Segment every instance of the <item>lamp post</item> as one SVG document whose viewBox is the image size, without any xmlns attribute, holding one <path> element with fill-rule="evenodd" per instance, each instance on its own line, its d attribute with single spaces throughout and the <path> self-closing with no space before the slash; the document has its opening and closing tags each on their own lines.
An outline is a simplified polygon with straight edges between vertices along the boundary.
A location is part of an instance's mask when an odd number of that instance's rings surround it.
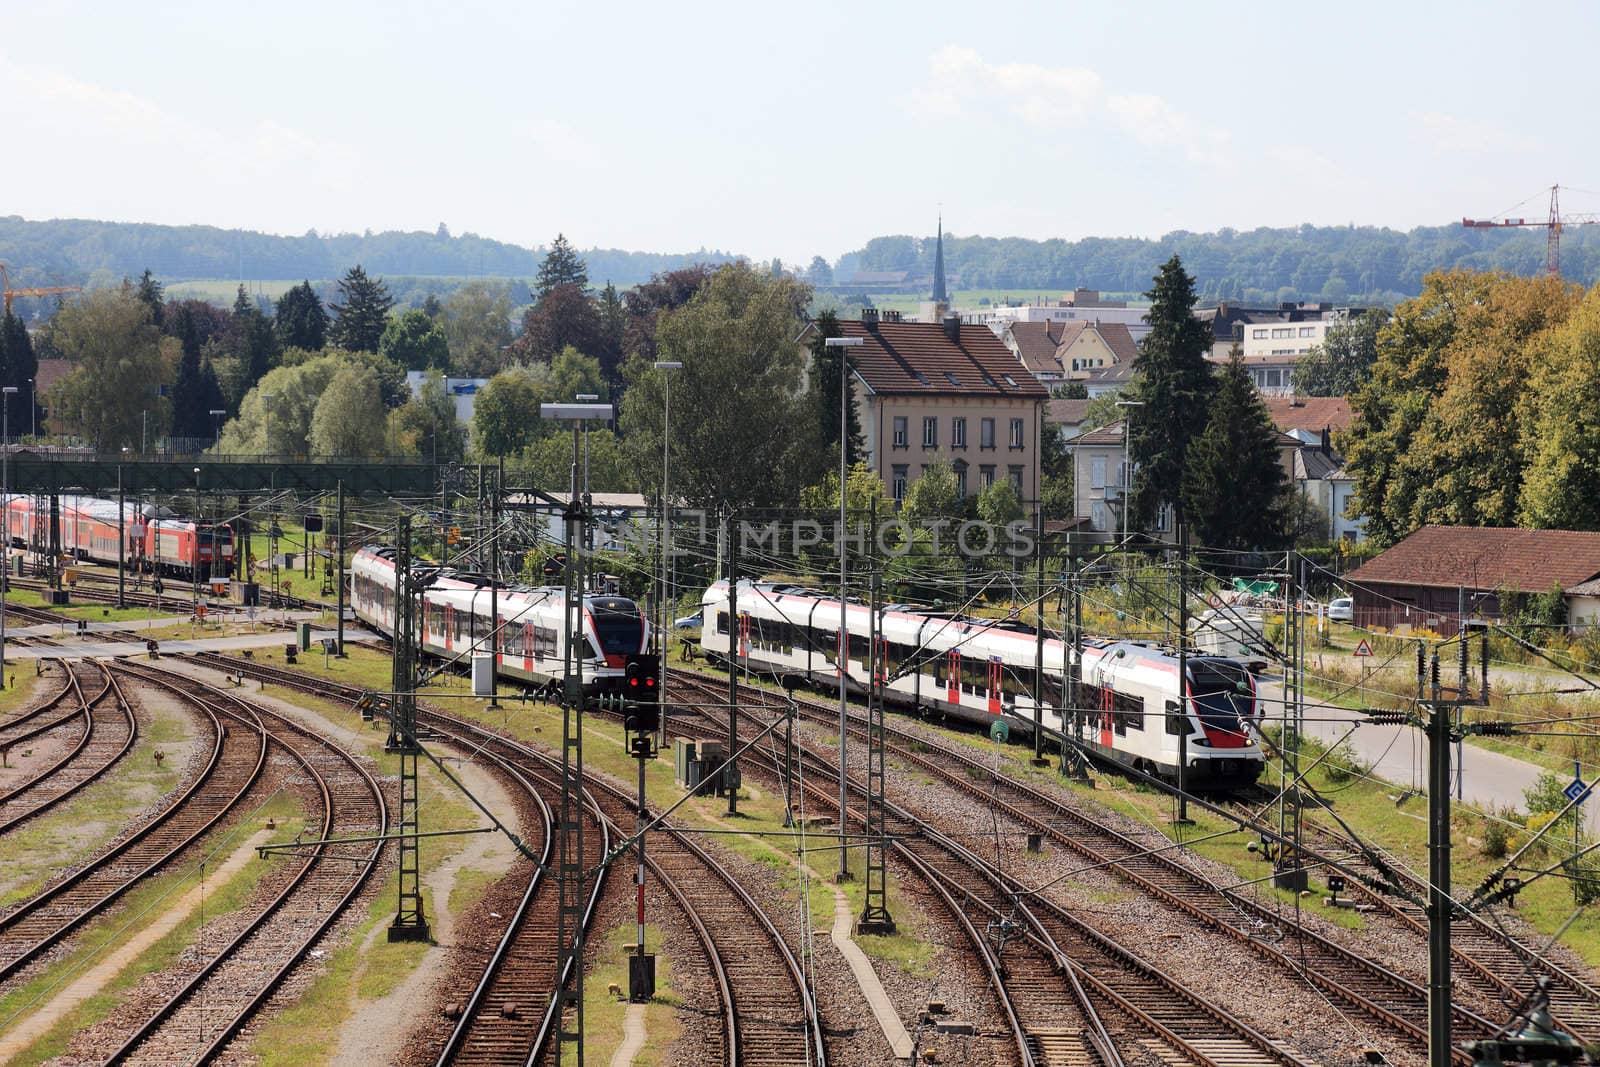
<svg viewBox="0 0 1600 1067">
<path fill-rule="evenodd" d="M 583 492 L 586 506 L 590 497 L 589 462 L 589 449 L 587 433 L 587 420 L 583 420 L 580 424 L 583 432 Z M 588 393 L 576 393 L 573 399 L 580 404 L 593 404 L 599 400 L 598 394 Z M 593 525 L 586 527 L 587 549 L 593 552 Z"/>
<path fill-rule="evenodd" d="M 270 402 L 274 400 L 277 394 L 273 393 L 261 393 L 262 405 L 264 434 L 263 454 L 271 454 L 270 429 Z"/>
<path fill-rule="evenodd" d="M 1144 401 L 1128 400 L 1119 400 L 1114 403 L 1116 407 L 1127 409 L 1124 419 L 1124 450 L 1121 492 L 1122 498 L 1121 518 L 1123 547 L 1122 551 L 1126 553 L 1126 543 L 1129 533 L 1128 513 L 1130 508 L 1129 497 L 1131 492 L 1133 468 L 1130 447 L 1130 431 L 1133 409 L 1144 406 Z"/>
<path fill-rule="evenodd" d="M 36 440 L 37 438 L 37 414 L 36 391 L 36 379 L 30 378 L 28 382 L 30 390 L 30 436 Z"/>
<path fill-rule="evenodd" d="M 654 368 L 663 373 L 664 395 L 663 462 L 663 479 L 661 489 L 661 518 L 660 522 L 661 558 L 660 630 L 659 635 L 660 667 L 658 681 L 658 701 L 665 710 L 666 703 L 667 653 L 667 640 L 672 617 L 669 566 L 671 552 L 669 474 L 670 444 L 670 372 L 682 369 L 683 365 L 681 361 L 654 361 Z M 657 745 L 665 745 L 665 715 L 658 729 Z"/>
<path fill-rule="evenodd" d="M 202 523 L 201 510 L 201 493 L 200 482 L 201 468 L 197 466 L 192 469 L 195 476 L 196 496 L 196 502 L 194 526 L 195 542 L 195 557 L 191 568 L 192 580 L 192 599 L 193 603 L 192 614 L 198 618 L 199 584 L 200 545 L 200 536 Z"/>
<path fill-rule="evenodd" d="M 225 409 L 210 409 L 209 414 L 214 418 L 214 434 L 213 447 L 217 447 L 220 443 L 220 420 L 222 416 L 226 414 Z"/>
<path fill-rule="evenodd" d="M 4 559 L 6 573 L 0 576 L 0 689 L 5 688 L 5 658 L 6 594 L 9 584 L 10 535 L 9 484 L 9 407 L 13 396 L 19 392 L 16 386 L 7 386 L 0 390 L 0 437 L 4 442 L 4 453 L 0 455 L 0 505 L 3 509 L 5 518 L 4 550 L 0 557 Z"/>
<path fill-rule="evenodd" d="M 839 571 L 840 623 L 838 639 L 839 693 L 840 720 L 839 725 L 839 808 L 837 828 L 840 835 L 840 856 L 839 881 L 849 881 L 846 823 L 847 814 L 846 753 L 848 717 L 847 680 L 848 647 L 847 604 L 846 492 L 848 459 L 847 409 L 848 401 L 848 349 L 861 347 L 865 339 L 858 337 L 825 338 L 824 348 L 840 350 L 840 480 L 839 527 L 837 533 L 839 549 Z"/>
</svg>

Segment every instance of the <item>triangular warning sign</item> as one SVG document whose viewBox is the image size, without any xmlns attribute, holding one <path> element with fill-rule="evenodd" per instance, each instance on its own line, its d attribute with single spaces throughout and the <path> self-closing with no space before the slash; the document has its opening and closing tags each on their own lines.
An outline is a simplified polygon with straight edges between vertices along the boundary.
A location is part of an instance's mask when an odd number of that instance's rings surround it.
<svg viewBox="0 0 1600 1067">
<path fill-rule="evenodd" d="M 1374 654 L 1368 641 L 1365 639 L 1362 639 L 1352 654 L 1356 657 L 1370 657 Z"/>
</svg>

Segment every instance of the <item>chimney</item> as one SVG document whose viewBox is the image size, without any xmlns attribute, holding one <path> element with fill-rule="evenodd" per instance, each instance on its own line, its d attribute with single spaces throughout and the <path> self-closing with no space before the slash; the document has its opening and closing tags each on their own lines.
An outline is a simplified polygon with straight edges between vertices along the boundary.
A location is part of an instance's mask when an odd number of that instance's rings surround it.
<svg viewBox="0 0 1600 1067">
<path fill-rule="evenodd" d="M 946 335 L 953 344 L 960 344 L 961 316 L 954 314 L 948 314 L 943 319 L 943 327 Z"/>
<path fill-rule="evenodd" d="M 1321 449 L 1326 454 L 1332 455 L 1330 427 L 1324 426 L 1321 432 Z"/>
<path fill-rule="evenodd" d="M 863 307 L 861 315 L 861 322 L 866 328 L 871 329 L 877 327 L 879 316 L 879 310 L 875 307 Z"/>
</svg>

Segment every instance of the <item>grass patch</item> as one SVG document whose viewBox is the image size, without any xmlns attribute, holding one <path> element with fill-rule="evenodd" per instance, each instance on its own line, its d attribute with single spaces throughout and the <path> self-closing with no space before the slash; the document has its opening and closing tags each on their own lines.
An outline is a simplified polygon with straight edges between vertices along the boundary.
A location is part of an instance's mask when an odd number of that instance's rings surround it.
<svg viewBox="0 0 1600 1067">
<path fill-rule="evenodd" d="M 186 868 L 162 874 L 131 890 L 115 913 L 93 921 L 75 935 L 72 949 L 26 982 L 0 997 L 0 1035 L 25 1018 L 31 1009 L 46 1005 L 52 993 L 109 951 L 153 925 L 175 901 L 199 883 L 199 866 L 192 864 Z M 32 1065 L 48 1061 L 64 1053 L 75 1034 L 103 1020 L 143 977 L 170 968 L 201 930 L 202 910 L 196 910 L 117 973 L 104 987 L 70 1011 L 11 1063 Z M 247 820 L 227 831 L 210 836 L 202 847 L 220 862 L 271 815 L 279 827 L 270 840 L 290 840 L 304 825 L 304 816 L 291 793 L 279 793 Z M 245 906 L 274 863 L 294 862 L 279 858 L 270 863 L 251 861 L 221 885 L 208 883 L 202 915 L 207 923 Z"/>
<path fill-rule="evenodd" d="M 381 890 L 370 899 L 363 922 L 350 933 L 346 941 L 323 958 L 323 970 L 293 1004 L 262 1025 L 250 1045 L 263 1067 L 296 1067 L 329 1062 L 338 1051 L 342 1028 L 367 1003 L 391 995 L 436 947 L 422 942 L 389 942 L 381 929 L 393 920 L 398 888 L 398 872 L 392 872 Z M 419 811 L 425 830 L 459 829 L 479 825 L 482 819 L 459 792 L 426 763 L 419 772 Z M 451 909 L 458 910 L 469 905 L 495 877 L 476 871 L 461 873 L 449 896 Z M 466 836 L 424 839 L 421 857 L 423 874 L 467 846 Z M 384 756 L 378 772 L 387 775 L 398 774 L 398 757 Z M 424 915 L 435 914 L 432 892 L 424 880 Z M 464 890 L 461 881 L 470 874 L 472 885 Z"/>
<path fill-rule="evenodd" d="M 137 814 L 178 787 L 183 760 L 168 758 L 157 764 L 153 752 L 194 738 L 195 724 L 176 711 L 153 704 L 149 707 L 150 722 L 141 730 L 133 748 L 116 766 L 54 811 L 47 813 L 6 835 L 6 860 L 0 879 L 0 907 L 32 896 L 56 876 L 57 872 L 104 848 Z"/>
<path fill-rule="evenodd" d="M 637 933 L 636 925 L 626 924 L 606 932 L 603 937 L 591 937 L 589 944 L 597 946 L 586 970 L 584 991 L 585 1053 L 589 1062 L 605 1063 L 622 1043 L 627 1009 L 628 967 L 626 947 L 634 943 Z M 656 993 L 645 1007 L 646 1042 L 631 1062 L 638 1067 L 655 1067 L 667 1061 L 667 1053 L 682 1031 L 675 1010 L 681 1003 L 672 986 L 672 969 L 669 957 L 658 953 L 656 957 Z M 646 944 L 661 944 L 661 934 L 657 927 L 646 924 Z M 562 1056 L 562 1064 L 577 1064 L 576 1049 L 569 1046 Z M 608 990 L 613 983 L 623 991 L 623 997 L 614 996 Z"/>
</svg>

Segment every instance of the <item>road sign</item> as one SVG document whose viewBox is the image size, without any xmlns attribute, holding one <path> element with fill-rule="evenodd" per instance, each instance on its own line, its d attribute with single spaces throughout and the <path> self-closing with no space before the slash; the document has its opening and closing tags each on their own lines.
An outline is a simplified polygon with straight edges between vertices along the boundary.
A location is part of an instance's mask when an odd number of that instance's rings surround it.
<svg viewBox="0 0 1600 1067">
<path fill-rule="evenodd" d="M 1584 782 L 1580 777 L 1575 777 L 1573 781 L 1567 785 L 1563 791 L 1569 802 L 1580 801 L 1591 791 L 1592 785 Z"/>
<path fill-rule="evenodd" d="M 1358 644 L 1352 655 L 1356 657 L 1372 657 L 1374 654 L 1368 641 L 1363 638 Z"/>
</svg>

